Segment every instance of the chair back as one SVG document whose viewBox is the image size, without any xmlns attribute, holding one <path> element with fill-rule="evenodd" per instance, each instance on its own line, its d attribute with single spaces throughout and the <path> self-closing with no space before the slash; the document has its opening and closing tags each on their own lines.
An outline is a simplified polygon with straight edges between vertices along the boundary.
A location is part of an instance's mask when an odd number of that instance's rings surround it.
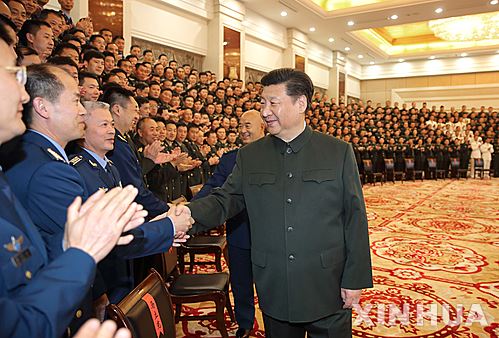
<svg viewBox="0 0 499 338">
<path fill-rule="evenodd" d="M 367 172 L 371 173 L 373 170 L 372 161 L 369 159 L 364 159 L 363 161 L 364 171 Z"/>
<path fill-rule="evenodd" d="M 482 168 L 483 168 L 484 164 L 483 161 L 484 160 L 480 158 L 478 159 L 474 159 L 474 165 L 475 169 Z"/>
<path fill-rule="evenodd" d="M 385 160 L 384 158 L 385 168 L 386 170 L 390 171 L 394 170 L 394 160 L 390 158 L 386 158 Z"/>
<path fill-rule="evenodd" d="M 450 162 L 451 168 L 456 169 L 458 169 L 460 166 L 460 159 L 456 157 L 452 158 L 451 158 Z"/>
<path fill-rule="evenodd" d="M 161 254 L 162 261 L 163 271 L 165 278 L 167 278 L 173 274 L 173 276 L 178 275 L 178 271 L 177 266 L 178 262 L 177 249 L 178 248 L 172 247 L 167 251 Z"/>
<path fill-rule="evenodd" d="M 162 278 L 156 270 L 151 269 L 151 273 L 129 294 L 120 302 L 117 305 L 111 304 L 107 306 L 107 312 L 110 318 L 116 322 L 119 327 L 127 327 L 132 333 L 132 338 L 148 338 L 152 337 L 161 338 L 172 338 L 176 337 L 174 312 L 170 295 Z"/>
<path fill-rule="evenodd" d="M 408 170 L 414 170 L 414 159 L 410 158 L 405 158 L 404 160 L 405 164 L 405 168 Z"/>
<path fill-rule="evenodd" d="M 430 158 L 426 159 L 428 160 L 428 168 L 431 169 L 436 169 L 437 165 L 437 161 L 436 158 Z"/>
</svg>

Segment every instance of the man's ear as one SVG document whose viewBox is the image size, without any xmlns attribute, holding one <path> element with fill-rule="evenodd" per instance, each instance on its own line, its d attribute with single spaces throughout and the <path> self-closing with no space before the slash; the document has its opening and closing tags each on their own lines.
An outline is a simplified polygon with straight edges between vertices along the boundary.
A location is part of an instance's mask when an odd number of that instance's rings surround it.
<svg viewBox="0 0 499 338">
<path fill-rule="evenodd" d="M 298 103 L 300 112 L 305 113 L 307 109 L 308 105 L 308 101 L 305 95 L 301 95 L 297 100 L 297 105 Z"/>
<path fill-rule="evenodd" d="M 29 43 L 34 43 L 35 38 L 34 34 L 30 33 L 26 33 L 26 38 Z"/>
<path fill-rule="evenodd" d="M 118 116 L 119 118 L 120 114 L 120 107 L 117 103 L 113 104 L 110 108 L 110 110 L 112 114 Z"/>
<path fill-rule="evenodd" d="M 52 106 L 52 104 L 46 100 L 40 97 L 35 97 L 32 104 L 34 113 L 43 118 L 44 119 L 48 119 L 50 116 L 50 109 Z"/>
</svg>

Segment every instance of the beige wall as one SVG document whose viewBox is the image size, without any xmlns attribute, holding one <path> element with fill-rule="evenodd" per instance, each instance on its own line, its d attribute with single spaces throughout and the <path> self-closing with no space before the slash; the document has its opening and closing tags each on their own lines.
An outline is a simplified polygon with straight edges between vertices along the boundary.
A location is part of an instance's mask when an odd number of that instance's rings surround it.
<svg viewBox="0 0 499 338">
<path fill-rule="evenodd" d="M 499 72 L 485 72 L 481 73 L 455 74 L 448 75 L 429 76 L 371 80 L 361 80 L 361 97 L 364 102 L 369 99 L 376 103 L 381 102 L 383 105 L 386 100 L 391 100 L 392 89 L 431 87 L 449 87 L 467 85 L 492 84 L 499 84 Z"/>
</svg>

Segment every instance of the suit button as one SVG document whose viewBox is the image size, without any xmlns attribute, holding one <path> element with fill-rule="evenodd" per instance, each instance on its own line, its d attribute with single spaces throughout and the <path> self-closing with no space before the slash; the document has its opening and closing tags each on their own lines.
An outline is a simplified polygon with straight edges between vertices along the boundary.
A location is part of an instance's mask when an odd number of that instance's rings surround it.
<svg viewBox="0 0 499 338">
<path fill-rule="evenodd" d="M 31 271 L 27 270 L 25 273 L 25 277 L 28 279 L 31 279 L 32 277 L 32 275 Z"/>
<path fill-rule="evenodd" d="M 291 154 L 292 150 L 289 146 L 286 150 L 287 155 L 288 154 Z"/>
<path fill-rule="evenodd" d="M 79 308 L 76 312 L 75 317 L 77 318 L 81 318 L 83 313 L 84 312 L 80 309 Z"/>
<path fill-rule="evenodd" d="M 289 204 L 293 203 L 292 202 L 292 200 L 293 199 L 289 198 L 285 201 Z"/>
<path fill-rule="evenodd" d="M 295 229 L 291 226 L 288 226 L 287 229 L 288 232 L 291 232 Z"/>
<path fill-rule="evenodd" d="M 288 257 L 289 261 L 293 262 L 295 260 L 295 256 L 292 254 L 291 253 Z"/>
<path fill-rule="evenodd" d="M 288 178 L 292 178 L 293 176 L 294 175 L 290 172 L 288 173 L 287 174 Z"/>
</svg>

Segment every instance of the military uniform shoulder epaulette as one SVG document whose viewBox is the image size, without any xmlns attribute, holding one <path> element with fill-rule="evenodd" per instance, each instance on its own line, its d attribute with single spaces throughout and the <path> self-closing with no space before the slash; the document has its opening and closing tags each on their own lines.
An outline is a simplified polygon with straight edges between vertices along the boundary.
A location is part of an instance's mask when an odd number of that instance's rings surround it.
<svg viewBox="0 0 499 338">
<path fill-rule="evenodd" d="M 117 135 L 118 139 L 119 139 L 124 142 L 127 142 L 127 140 L 124 136 L 120 135 Z"/>
<path fill-rule="evenodd" d="M 77 166 L 79 164 L 83 163 L 83 156 L 79 155 L 76 155 L 76 156 L 70 159 L 70 161 L 69 161 L 72 166 Z"/>
<path fill-rule="evenodd" d="M 66 162 L 66 160 L 57 152 L 51 148 L 47 148 L 46 150 L 49 155 L 54 159 L 59 161 Z"/>
</svg>

